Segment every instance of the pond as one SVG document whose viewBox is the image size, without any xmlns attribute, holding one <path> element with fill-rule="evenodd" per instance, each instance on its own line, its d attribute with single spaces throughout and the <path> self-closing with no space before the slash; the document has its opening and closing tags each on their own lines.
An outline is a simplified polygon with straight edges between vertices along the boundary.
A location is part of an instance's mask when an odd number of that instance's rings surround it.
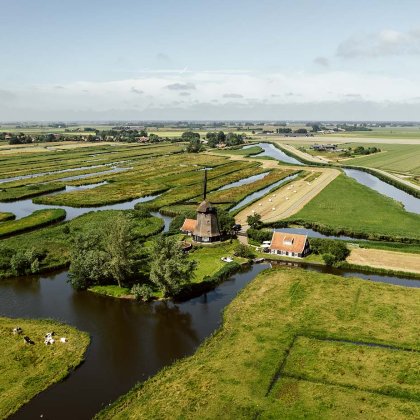
<svg viewBox="0 0 420 420">
<path fill-rule="evenodd" d="M 347 176 L 351 177 L 363 185 L 368 187 L 397 201 L 402 203 L 407 211 L 415 213 L 420 214 L 420 199 L 417 198 L 381 180 L 375 176 L 366 172 L 354 169 L 343 169 Z"/>
</svg>

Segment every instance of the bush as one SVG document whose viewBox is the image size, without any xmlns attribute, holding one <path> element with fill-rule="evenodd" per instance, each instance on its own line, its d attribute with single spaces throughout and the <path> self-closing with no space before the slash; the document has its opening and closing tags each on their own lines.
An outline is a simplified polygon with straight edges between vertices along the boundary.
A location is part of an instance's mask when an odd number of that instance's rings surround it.
<svg viewBox="0 0 420 420">
<path fill-rule="evenodd" d="M 332 265 L 340 261 L 344 261 L 350 253 L 345 243 L 341 241 L 337 240 L 314 238 L 310 239 L 310 246 L 313 253 L 322 255 L 325 263 L 328 265 Z"/>
<path fill-rule="evenodd" d="M 254 229 L 250 228 L 249 230 L 248 228 L 247 234 L 249 238 L 261 243 L 265 241 L 271 240 L 273 232 L 271 230 L 261 229 L 262 230 Z"/>
<path fill-rule="evenodd" d="M 13 255 L 10 259 L 10 267 L 14 275 L 19 276 L 19 275 L 30 274 L 30 273 L 35 274 L 39 272 L 40 262 L 45 256 L 45 254 L 40 252 L 35 251 L 35 248 L 24 250 L 20 250 Z"/>
<path fill-rule="evenodd" d="M 244 258 L 251 259 L 255 257 L 255 255 L 250 247 L 244 244 L 240 243 L 235 247 L 234 251 L 234 255 L 240 257 Z"/>
<path fill-rule="evenodd" d="M 325 254 L 323 254 L 322 257 L 324 262 L 327 266 L 331 266 L 335 264 L 336 262 L 336 257 L 334 255 L 327 253 Z"/>
<path fill-rule="evenodd" d="M 133 294 L 136 300 L 143 300 L 141 301 L 146 302 L 148 301 L 152 298 L 153 294 L 153 290 L 151 286 L 147 284 L 135 284 L 131 289 L 131 294 Z"/>
</svg>

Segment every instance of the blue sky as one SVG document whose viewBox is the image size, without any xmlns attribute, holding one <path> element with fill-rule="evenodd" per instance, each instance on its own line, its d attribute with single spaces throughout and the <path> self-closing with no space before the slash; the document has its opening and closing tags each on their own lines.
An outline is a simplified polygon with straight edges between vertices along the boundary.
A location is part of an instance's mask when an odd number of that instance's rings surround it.
<svg viewBox="0 0 420 420">
<path fill-rule="evenodd" d="M 203 1 L 53 0 L 0 0 L 0 49 L 2 60 L 0 67 L 0 120 L 170 119 L 378 119 L 411 120 L 420 119 L 420 2 L 412 0 L 350 1 L 251 1 L 247 0 Z"/>
</svg>

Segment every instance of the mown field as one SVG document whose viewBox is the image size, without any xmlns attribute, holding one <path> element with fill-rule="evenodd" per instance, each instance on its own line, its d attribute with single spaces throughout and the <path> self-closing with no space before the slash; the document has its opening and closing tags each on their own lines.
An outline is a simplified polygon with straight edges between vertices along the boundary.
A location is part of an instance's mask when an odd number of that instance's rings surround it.
<svg viewBox="0 0 420 420">
<path fill-rule="evenodd" d="M 420 215 L 408 212 L 397 202 L 360 184 L 356 181 L 344 175 L 340 175 L 325 188 L 301 210 L 287 220 L 304 222 L 326 228 L 330 228 L 334 232 L 341 232 L 351 236 L 366 237 L 373 239 L 393 239 L 409 238 L 417 241 L 420 240 Z"/>
<path fill-rule="evenodd" d="M 64 379 L 68 374 L 82 362 L 86 350 L 89 343 L 89 335 L 70 326 L 51 320 L 29 320 L 4 318 L 0 317 L 0 418 L 6 418 L 36 395 L 54 383 Z M 56 342 L 52 345 L 48 346 L 44 344 L 45 333 L 55 331 Z M 24 331 L 21 335 L 14 335 L 12 329 L 18 326 Z M 23 336 L 28 336 L 34 343 L 33 345 L 24 343 Z M 68 341 L 64 343 L 59 342 L 60 337 L 66 337 Z"/>
<path fill-rule="evenodd" d="M 418 375 L 420 343 L 417 328 L 419 321 L 419 290 L 305 271 L 300 269 L 280 268 L 263 271 L 225 310 L 223 327 L 204 343 L 192 357 L 179 361 L 137 387 L 99 414 L 97 418 L 288 418 L 376 418 L 383 417 L 391 419 L 416 418 L 420 417 L 420 380 Z"/>
<path fill-rule="evenodd" d="M 341 162 L 344 164 L 369 167 L 398 173 L 407 174 L 420 175 L 420 145 L 409 145 L 369 144 L 370 147 L 375 146 L 380 148 L 382 152 L 346 160 Z"/>
</svg>

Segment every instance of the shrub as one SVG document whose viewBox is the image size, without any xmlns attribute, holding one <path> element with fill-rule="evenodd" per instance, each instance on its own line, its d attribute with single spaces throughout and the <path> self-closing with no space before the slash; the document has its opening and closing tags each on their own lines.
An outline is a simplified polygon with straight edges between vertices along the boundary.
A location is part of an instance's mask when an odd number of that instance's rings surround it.
<svg viewBox="0 0 420 420">
<path fill-rule="evenodd" d="M 250 228 L 249 230 L 248 228 L 247 234 L 249 238 L 261 243 L 265 241 L 271 240 L 272 236 L 272 232 L 271 230 L 261 229 L 262 230 L 254 229 Z"/>
<path fill-rule="evenodd" d="M 234 255 L 240 257 L 244 258 L 251 259 L 255 257 L 255 255 L 250 247 L 244 244 L 240 243 L 235 247 L 234 251 Z"/>
<path fill-rule="evenodd" d="M 148 301 L 152 298 L 153 294 L 153 290 L 151 286 L 147 284 L 136 284 L 131 288 L 131 292 L 137 300 L 143 300 L 141 301 L 146 302 Z"/>
</svg>

